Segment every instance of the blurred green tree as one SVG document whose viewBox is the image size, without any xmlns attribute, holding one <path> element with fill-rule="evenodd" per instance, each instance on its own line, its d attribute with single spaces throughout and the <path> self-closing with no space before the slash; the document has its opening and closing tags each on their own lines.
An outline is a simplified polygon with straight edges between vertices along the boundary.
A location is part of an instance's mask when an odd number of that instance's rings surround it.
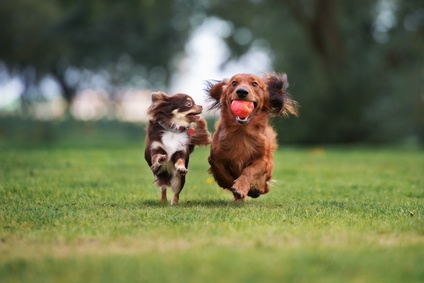
<svg viewBox="0 0 424 283">
<path fill-rule="evenodd" d="M 214 16 L 227 21 L 232 29 L 225 39 L 234 59 L 255 48 L 268 51 L 276 71 L 287 72 L 291 83 L 290 91 L 301 104 L 301 117 L 297 119 L 275 119 L 274 123 L 279 133 L 279 140 L 283 142 L 319 143 L 326 142 L 372 142 L 395 141 L 411 137 L 420 137 L 424 142 L 424 66 L 424 8 L 421 0 L 398 1 L 394 0 L 348 1 L 324 0 L 285 0 L 281 1 L 261 0 L 240 1 L 236 0 L 178 0 L 174 1 L 136 0 L 119 1 L 105 0 L 80 1 L 62 0 L 47 1 L 16 0 L 0 2 L 0 58 L 12 72 L 20 75 L 27 88 L 22 100 L 31 100 L 33 86 L 45 75 L 52 75 L 62 86 L 64 96 L 69 103 L 88 74 L 99 74 L 110 86 L 109 93 L 113 94 L 114 87 L 126 84 L 153 88 L 164 87 L 169 81 L 170 75 L 176 68 L 178 57 L 183 55 L 185 45 L 191 33 L 205 17 Z"/>
<path fill-rule="evenodd" d="M 144 88 L 153 85 L 165 86 L 169 80 L 169 76 L 176 67 L 172 60 L 176 55 L 183 53 L 185 44 L 190 34 L 190 17 L 200 5 L 197 1 L 183 0 L 171 1 L 137 0 L 117 1 L 107 0 L 77 1 L 63 0 L 47 1 L 18 0 L 14 1 L 2 1 L 0 5 L 0 57 L 12 72 L 21 74 L 27 90 L 47 74 L 52 75 L 62 87 L 64 97 L 69 103 L 76 93 L 75 89 L 84 77 L 84 71 L 99 72 L 113 86 L 144 81 Z M 30 99 L 31 93 L 27 91 L 22 97 Z M 139 80 L 131 80 L 134 76 Z"/>
<path fill-rule="evenodd" d="M 276 119 L 274 123 L 279 131 L 280 141 L 309 143 L 332 142 L 377 142 L 398 141 L 411 136 L 424 138 L 423 120 L 424 70 L 424 12 L 422 0 L 403 1 L 382 0 L 364 1 L 310 0 L 297 1 L 293 0 L 278 1 L 264 0 L 240 1 L 211 1 L 208 15 L 217 17 L 232 23 L 232 33 L 226 40 L 234 58 L 242 55 L 252 48 L 265 47 L 273 58 L 273 66 L 275 70 L 288 73 L 292 86 L 290 90 L 301 105 L 301 118 L 286 120 Z M 240 40 L 240 34 L 247 34 L 244 40 Z"/>
</svg>

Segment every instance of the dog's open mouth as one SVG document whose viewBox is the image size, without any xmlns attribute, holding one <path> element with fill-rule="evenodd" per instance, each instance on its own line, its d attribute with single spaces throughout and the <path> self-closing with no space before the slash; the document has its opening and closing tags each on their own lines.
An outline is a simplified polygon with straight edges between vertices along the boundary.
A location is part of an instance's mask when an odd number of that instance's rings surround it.
<svg viewBox="0 0 424 283">
<path fill-rule="evenodd" d="M 236 121 L 240 124 L 246 124 L 250 121 L 251 115 L 249 115 L 249 116 L 245 118 L 241 118 L 237 116 L 236 117 Z"/>
<path fill-rule="evenodd" d="M 244 100 L 233 100 L 231 103 L 231 110 L 234 115 L 235 115 L 236 119 L 236 121 L 240 124 L 247 124 L 250 120 L 254 113 L 257 105 L 255 102 Z"/>
<path fill-rule="evenodd" d="M 195 112 L 191 112 L 193 113 L 189 113 L 185 116 L 192 121 L 196 121 L 200 119 L 200 116 L 198 116 L 202 113 Z"/>
</svg>

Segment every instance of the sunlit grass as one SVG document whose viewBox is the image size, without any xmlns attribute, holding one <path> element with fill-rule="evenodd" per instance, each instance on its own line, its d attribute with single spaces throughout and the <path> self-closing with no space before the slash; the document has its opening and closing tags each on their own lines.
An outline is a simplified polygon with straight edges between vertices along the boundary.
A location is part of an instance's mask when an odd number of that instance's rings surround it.
<svg viewBox="0 0 424 283">
<path fill-rule="evenodd" d="M 187 182 L 177 207 L 159 203 L 159 192 L 153 184 L 153 177 L 144 160 L 142 145 L 91 147 L 13 148 L 2 149 L 0 156 L 0 282 L 158 282 L 162 281 L 191 282 L 313 282 L 419 282 L 424 280 L 424 159 L 424 152 L 417 150 L 354 148 L 279 149 L 275 156 L 274 180 L 270 193 L 257 199 L 249 199 L 244 203 L 233 203 L 231 194 L 219 188 L 211 179 L 207 172 L 208 148 L 197 148 L 191 158 Z"/>
</svg>

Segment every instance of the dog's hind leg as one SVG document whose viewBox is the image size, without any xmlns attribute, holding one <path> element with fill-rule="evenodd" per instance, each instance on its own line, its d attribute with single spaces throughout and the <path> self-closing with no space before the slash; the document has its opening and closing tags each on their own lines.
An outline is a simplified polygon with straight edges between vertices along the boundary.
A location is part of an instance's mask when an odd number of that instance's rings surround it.
<svg viewBox="0 0 424 283">
<path fill-rule="evenodd" d="M 161 193 L 161 197 L 160 201 L 163 202 L 167 202 L 167 188 L 165 185 L 160 187 Z"/>
<path fill-rule="evenodd" d="M 174 193 L 171 201 L 171 205 L 175 205 L 178 204 L 179 198 L 179 191 L 178 193 Z"/>
<path fill-rule="evenodd" d="M 174 177 L 171 182 L 172 192 L 173 190 L 173 196 L 171 201 L 171 205 L 175 205 L 178 204 L 179 199 L 179 195 L 184 185 L 185 181 L 185 176 L 182 176 L 178 175 Z"/>
</svg>

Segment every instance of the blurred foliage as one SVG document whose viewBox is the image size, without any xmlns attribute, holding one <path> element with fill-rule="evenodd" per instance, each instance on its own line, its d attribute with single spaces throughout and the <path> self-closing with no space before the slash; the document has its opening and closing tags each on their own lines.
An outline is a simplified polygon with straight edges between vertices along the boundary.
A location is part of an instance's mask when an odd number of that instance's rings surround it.
<svg viewBox="0 0 424 283">
<path fill-rule="evenodd" d="M 130 144 L 135 144 L 140 146 L 140 148 L 144 148 L 145 135 L 146 133 L 145 128 L 147 126 L 143 123 L 124 122 L 116 120 L 112 120 L 82 121 L 69 118 L 61 120 L 44 121 L 29 119 L 24 119 L 17 117 L 0 117 L 0 152 L 2 146 L 6 147 L 47 146 L 57 145 L 68 146 L 124 146 Z M 216 118 L 207 118 L 209 132 L 213 131 Z"/>
<path fill-rule="evenodd" d="M 190 34 L 190 16 L 198 5 L 196 1 L 176 1 L 168 2 L 164 6 L 164 1 L 142 0 L 114 1 L 110 0 L 76 1 L 63 0 L 47 1 L 18 0 L 14 1 L 2 1 L 0 5 L 0 57 L 10 69 L 21 74 L 26 84 L 30 85 L 35 83 L 43 76 L 47 74 L 53 75 L 60 83 L 67 101 L 71 101 L 81 77 L 67 78 L 70 69 L 82 72 L 86 70 L 102 72 L 112 86 L 116 86 L 131 83 L 131 79 L 135 78 L 134 84 L 147 79 L 142 87 L 151 87 L 150 83 L 161 86 L 167 85 L 170 73 L 176 68 L 173 58 L 184 51 L 184 46 Z"/>
<path fill-rule="evenodd" d="M 273 121 L 279 133 L 279 140 L 283 142 L 314 143 L 393 142 L 411 138 L 424 142 L 424 6 L 421 0 L 400 1 L 396 0 L 346 1 L 328 0 L 285 0 L 281 1 L 261 0 L 242 1 L 238 0 L 180 0 L 172 1 L 138 0 L 118 1 L 106 0 L 78 1 L 60 0 L 50 1 L 16 0 L 0 2 L 0 58 L 11 72 L 20 76 L 28 89 L 47 74 L 53 76 L 61 85 L 64 96 L 69 103 L 89 71 L 98 73 L 109 82 L 111 99 L 117 87 L 131 85 L 140 88 L 164 88 L 169 82 L 170 75 L 177 70 L 177 65 L 184 53 L 185 44 L 194 30 L 208 17 L 216 17 L 228 23 L 228 32 L 222 33 L 232 55 L 227 61 L 241 56 L 250 50 L 258 49 L 267 51 L 272 59 L 274 71 L 287 73 L 291 84 L 290 91 L 301 106 L 301 118 L 277 119 Z M 31 92 L 25 91 L 22 100 L 30 99 Z"/>
<path fill-rule="evenodd" d="M 272 57 L 274 70 L 287 73 L 292 86 L 289 90 L 301 105 L 301 119 L 275 120 L 274 124 L 280 131 L 279 141 L 308 143 L 327 142 L 376 142 L 399 141 L 410 136 L 424 140 L 424 6 L 421 0 L 399 1 L 379 1 L 293 0 L 277 1 L 265 0 L 251 1 L 211 1 L 210 14 L 229 22 L 233 31 L 226 41 L 232 52 L 232 57 L 238 57 L 253 48 L 266 48 Z M 240 34 L 244 35 L 245 40 L 240 40 Z"/>
<path fill-rule="evenodd" d="M 24 119 L 13 117 L 2 117 L 0 120 L 0 148 L 36 146 L 50 146 L 54 145 L 71 146 L 121 146 L 131 144 L 139 144 L 140 148 L 144 148 L 145 130 L 145 124 L 121 122 L 116 120 L 82 121 L 71 119 L 56 121 L 43 121 L 28 119 Z"/>
</svg>

